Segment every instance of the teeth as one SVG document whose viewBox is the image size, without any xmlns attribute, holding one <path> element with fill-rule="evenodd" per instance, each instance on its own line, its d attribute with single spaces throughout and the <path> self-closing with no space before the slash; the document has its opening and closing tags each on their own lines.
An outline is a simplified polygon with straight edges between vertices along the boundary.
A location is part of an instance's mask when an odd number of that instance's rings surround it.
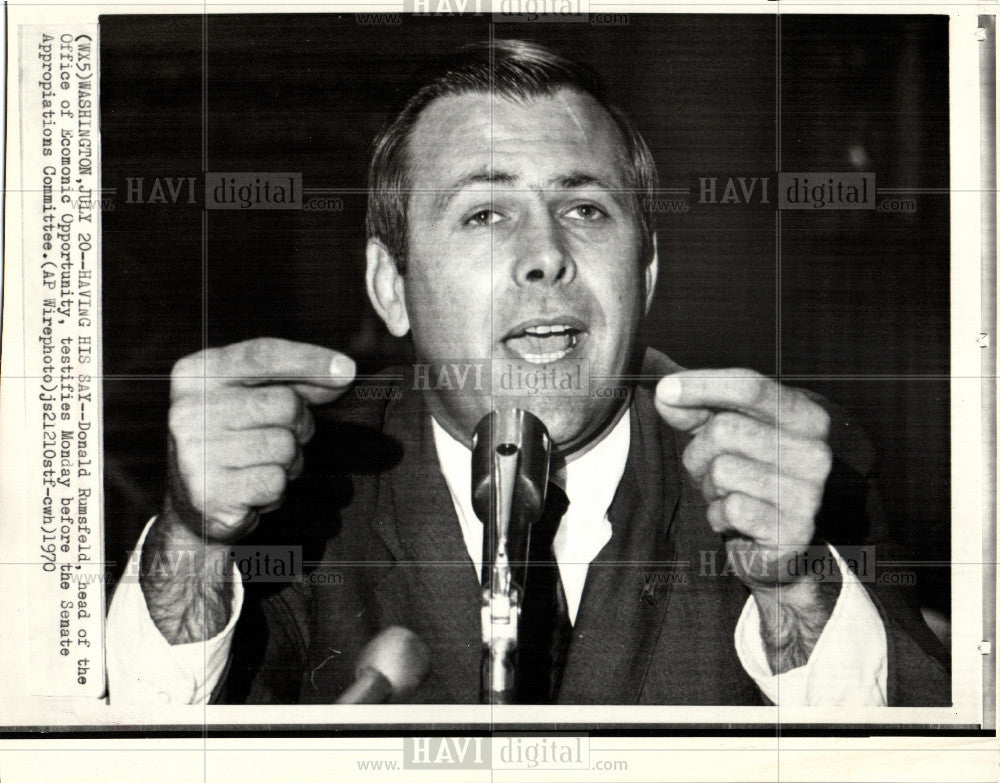
<svg viewBox="0 0 1000 783">
<path fill-rule="evenodd" d="M 527 354 L 522 357 L 525 361 L 534 364 L 545 364 L 553 361 L 557 361 L 569 354 L 571 349 L 568 349 L 562 352 L 549 354 Z"/>
<path fill-rule="evenodd" d="M 568 331 L 570 327 L 566 325 L 558 324 L 556 325 L 542 325 L 531 327 L 525 330 L 525 333 L 537 336 Z"/>
<path fill-rule="evenodd" d="M 575 333 L 570 336 L 568 346 L 561 351 L 546 353 L 520 353 L 522 359 L 533 364 L 545 364 L 553 361 L 557 361 L 567 356 L 576 346 L 578 342 L 578 337 Z"/>
</svg>

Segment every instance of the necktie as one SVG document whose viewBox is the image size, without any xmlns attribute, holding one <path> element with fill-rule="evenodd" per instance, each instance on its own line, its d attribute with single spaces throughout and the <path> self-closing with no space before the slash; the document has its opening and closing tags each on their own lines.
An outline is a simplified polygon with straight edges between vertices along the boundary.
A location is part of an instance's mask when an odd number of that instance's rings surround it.
<svg viewBox="0 0 1000 783">
<path fill-rule="evenodd" d="M 521 616 L 518 633 L 518 686 L 517 702 L 524 704 L 541 704 L 554 703 L 557 697 L 572 629 L 568 616 L 567 605 L 553 549 L 553 540 L 561 519 L 568 506 L 568 499 L 561 487 L 551 482 L 548 487 L 545 506 L 539 520 L 532 526 Z"/>
</svg>

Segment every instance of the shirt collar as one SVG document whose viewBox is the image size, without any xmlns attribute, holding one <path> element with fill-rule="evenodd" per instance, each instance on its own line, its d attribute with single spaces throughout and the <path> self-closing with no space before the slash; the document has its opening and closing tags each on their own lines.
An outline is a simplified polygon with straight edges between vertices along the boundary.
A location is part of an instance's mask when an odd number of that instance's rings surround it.
<svg viewBox="0 0 1000 783">
<path fill-rule="evenodd" d="M 624 414 L 611 430 L 585 454 L 567 464 L 565 470 L 565 486 L 569 507 L 561 522 L 554 541 L 555 554 L 565 581 L 569 575 L 566 565 L 572 563 L 585 574 L 586 568 L 611 537 L 611 525 L 606 516 L 624 472 L 630 444 L 630 412 L 627 408 Z M 478 576 L 481 569 L 483 528 L 472 507 L 471 494 L 471 450 L 455 439 L 432 417 L 432 428 L 440 466 L 453 500 L 465 542 Z M 570 603 L 578 603 L 568 595 Z"/>
</svg>

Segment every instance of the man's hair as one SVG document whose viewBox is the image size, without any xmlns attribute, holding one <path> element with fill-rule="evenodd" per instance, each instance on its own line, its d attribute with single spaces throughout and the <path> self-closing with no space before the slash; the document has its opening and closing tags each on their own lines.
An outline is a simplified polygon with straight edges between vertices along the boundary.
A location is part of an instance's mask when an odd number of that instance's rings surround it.
<svg viewBox="0 0 1000 783">
<path fill-rule="evenodd" d="M 405 272 L 407 261 L 407 206 L 412 184 L 409 177 L 408 140 L 421 113 L 439 96 L 484 92 L 520 101 L 543 95 L 551 95 L 561 88 L 569 88 L 590 96 L 610 115 L 622 137 L 621 166 L 628 198 L 642 231 L 642 257 L 647 264 L 652 258 L 654 228 L 651 205 L 658 182 L 655 163 L 645 142 L 627 116 L 607 100 L 605 86 L 595 71 L 585 64 L 568 59 L 538 44 L 520 40 L 492 40 L 465 46 L 427 71 L 418 88 L 396 117 L 376 138 L 369 173 L 366 225 L 368 238 L 380 240 L 393 257 L 400 272 Z"/>
</svg>

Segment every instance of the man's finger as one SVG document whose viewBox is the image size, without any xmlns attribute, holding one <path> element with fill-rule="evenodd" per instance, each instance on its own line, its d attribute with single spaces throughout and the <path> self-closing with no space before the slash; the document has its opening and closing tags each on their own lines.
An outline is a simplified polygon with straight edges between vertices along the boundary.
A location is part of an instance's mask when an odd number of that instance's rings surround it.
<svg viewBox="0 0 1000 783">
<path fill-rule="evenodd" d="M 247 430 L 275 426 L 297 429 L 303 421 L 307 411 L 304 399 L 289 386 L 273 385 L 249 389 L 228 387 L 217 391 L 212 397 L 206 415 L 228 430 Z"/>
<path fill-rule="evenodd" d="M 666 376 L 658 383 L 656 391 L 657 410 L 673 424 L 673 419 L 699 422 L 695 412 L 729 410 L 743 413 L 786 430 L 810 437 L 826 437 L 829 427 L 829 418 L 824 409 L 799 390 L 784 386 L 754 371 L 745 369 L 710 369 L 693 371 L 682 371 Z M 684 428 L 690 431 L 708 420 L 706 416 L 700 422 Z M 691 415 L 685 416 L 677 410 L 689 411 Z"/>
<path fill-rule="evenodd" d="M 654 406 L 661 417 L 672 427 L 683 432 L 697 433 L 713 415 L 713 411 L 703 408 L 697 408 L 679 407 L 662 402 L 658 393 L 654 398 Z"/>
<path fill-rule="evenodd" d="M 719 534 L 737 533 L 753 540 L 772 538 L 767 531 L 777 528 L 778 512 L 773 505 L 754 497 L 740 493 L 731 493 L 713 500 L 707 507 L 706 516 L 712 530 Z"/>
<path fill-rule="evenodd" d="M 811 536 L 810 526 L 783 524 L 784 514 L 773 505 L 754 497 L 740 493 L 732 493 L 711 503 L 708 507 L 706 515 L 712 529 L 721 534 L 734 534 L 750 540 L 757 546 L 769 551 L 799 551 L 810 544 Z"/>
<path fill-rule="evenodd" d="M 305 444 L 311 439 L 315 431 L 314 418 L 306 404 L 307 400 L 292 387 L 281 385 L 275 385 L 248 389 L 228 389 L 219 391 L 230 392 L 214 402 L 208 411 L 210 416 L 214 410 L 225 429 L 237 431 L 277 426 L 287 428 L 293 433 L 300 444 Z"/>
<path fill-rule="evenodd" d="M 286 469 L 276 465 L 265 465 L 224 471 L 215 479 L 213 488 L 215 497 L 229 497 L 231 504 L 258 509 L 269 507 L 282 499 L 288 480 Z"/>
<path fill-rule="evenodd" d="M 302 383 L 296 383 L 291 387 L 310 405 L 324 405 L 329 404 L 343 395 L 351 382 L 351 380 L 343 381 L 347 376 L 343 375 L 339 377 L 344 384 L 340 386 L 325 386 Z M 353 379 L 353 372 L 350 377 Z"/>
<path fill-rule="evenodd" d="M 219 522 L 226 527 L 237 527 L 244 521 L 249 511 L 268 507 L 281 501 L 288 481 L 286 469 L 277 465 L 259 465 L 247 468 L 219 469 L 206 476 L 200 477 L 190 483 L 189 491 L 196 508 L 203 508 L 207 520 Z"/>
<path fill-rule="evenodd" d="M 683 464 L 697 480 L 704 476 L 712 462 L 723 453 L 735 454 L 773 465 L 779 474 L 810 480 L 825 480 L 830 471 L 832 456 L 829 448 L 823 441 L 781 431 L 775 426 L 736 412 L 725 411 L 714 414 L 687 446 L 683 456 Z"/>
<path fill-rule="evenodd" d="M 779 509 L 782 514 L 791 518 L 812 518 L 819 506 L 822 489 L 814 483 L 790 477 L 778 475 L 771 466 L 740 456 L 726 453 L 714 460 L 705 478 L 705 493 L 708 501 L 733 493 L 737 493 L 758 499 Z"/>
<path fill-rule="evenodd" d="M 246 468 L 263 465 L 276 465 L 288 469 L 299 455 L 298 445 L 294 436 L 288 429 L 274 427 L 234 432 L 228 432 L 207 444 L 208 458 L 211 463 L 226 468 Z"/>
<path fill-rule="evenodd" d="M 192 383 L 229 384 L 252 386 L 283 383 L 293 385 L 310 402 L 325 402 L 336 396 L 354 380 L 356 368 L 350 357 L 322 346 L 273 338 L 260 338 L 244 342 L 207 350 L 182 359 L 175 365 L 173 376 L 175 384 L 186 387 Z"/>
</svg>

